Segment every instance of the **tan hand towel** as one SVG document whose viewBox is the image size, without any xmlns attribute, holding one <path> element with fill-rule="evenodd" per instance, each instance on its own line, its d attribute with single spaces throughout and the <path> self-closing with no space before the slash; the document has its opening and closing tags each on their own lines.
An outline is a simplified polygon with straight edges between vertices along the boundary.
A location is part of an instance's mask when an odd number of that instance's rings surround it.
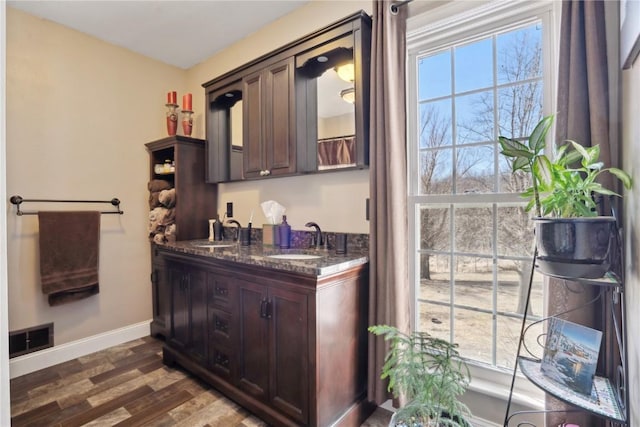
<svg viewBox="0 0 640 427">
<path fill-rule="evenodd" d="M 48 296 L 49 305 L 54 306 L 88 297 L 99 292 L 98 268 L 100 231 L 100 211 L 40 211 L 38 215 L 39 219 L 40 267 L 42 292 Z"/>
</svg>

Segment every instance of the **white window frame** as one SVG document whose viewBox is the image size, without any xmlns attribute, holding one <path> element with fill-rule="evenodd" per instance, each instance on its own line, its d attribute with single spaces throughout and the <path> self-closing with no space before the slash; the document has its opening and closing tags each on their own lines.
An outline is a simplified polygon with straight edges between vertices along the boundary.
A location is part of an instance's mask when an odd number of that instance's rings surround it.
<svg viewBox="0 0 640 427">
<path fill-rule="evenodd" d="M 453 42 L 460 43 L 467 39 L 475 39 L 484 34 L 488 35 L 494 33 L 497 27 L 538 19 L 542 21 L 545 29 L 542 42 L 545 48 L 550 54 L 551 60 L 545 60 L 543 64 L 543 111 L 545 115 L 555 112 L 556 106 L 556 81 L 559 47 L 558 39 L 561 2 L 549 0 L 506 0 L 483 1 L 472 0 L 468 1 L 453 1 L 442 6 L 418 14 L 414 14 L 407 20 L 407 107 L 408 119 L 407 127 L 408 155 L 419 144 L 418 137 L 412 130 L 417 128 L 418 113 L 417 84 L 417 75 L 414 71 L 417 57 L 428 51 Z M 506 400 L 512 380 L 512 371 L 472 362 L 469 365 L 472 377 L 470 391 L 476 391 L 489 396 Z M 409 229 L 408 249 L 410 254 L 409 275 L 412 280 L 412 284 L 419 283 L 419 248 L 420 242 L 414 231 L 418 229 L 419 218 L 416 214 L 416 208 L 420 203 L 421 196 L 417 196 L 418 192 L 411 177 L 418 173 L 415 163 L 408 160 L 408 186 L 407 205 Z M 544 393 L 527 381 L 516 381 L 512 402 L 533 409 L 540 409 L 544 407 Z M 412 292 L 412 328 L 416 323 L 415 303 L 416 299 L 415 286 L 411 286 Z M 498 197 L 508 199 L 512 197 L 505 194 Z"/>
</svg>

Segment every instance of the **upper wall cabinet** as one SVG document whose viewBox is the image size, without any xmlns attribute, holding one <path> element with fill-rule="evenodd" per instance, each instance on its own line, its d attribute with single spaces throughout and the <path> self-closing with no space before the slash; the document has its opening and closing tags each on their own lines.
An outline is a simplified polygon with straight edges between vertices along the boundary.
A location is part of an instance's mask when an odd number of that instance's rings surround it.
<svg viewBox="0 0 640 427">
<path fill-rule="evenodd" d="M 371 18 L 361 11 L 227 73 L 204 84 L 207 103 L 206 125 L 208 166 L 207 171 L 207 182 L 226 182 L 367 167 L 368 163 L 369 117 L 369 86 Z"/>
</svg>

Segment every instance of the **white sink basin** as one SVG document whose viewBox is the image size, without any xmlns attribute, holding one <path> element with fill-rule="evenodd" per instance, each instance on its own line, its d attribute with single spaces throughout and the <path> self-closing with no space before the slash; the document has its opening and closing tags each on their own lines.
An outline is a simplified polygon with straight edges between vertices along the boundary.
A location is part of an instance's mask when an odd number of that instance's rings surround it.
<svg viewBox="0 0 640 427">
<path fill-rule="evenodd" d="M 266 257 L 271 258 L 278 259 L 293 260 L 308 260 L 321 258 L 322 257 L 318 255 L 304 254 L 279 254 L 277 255 L 270 255 Z"/>
<path fill-rule="evenodd" d="M 205 248 L 222 248 L 235 246 L 231 244 L 195 244 L 192 246 L 196 247 Z"/>
</svg>

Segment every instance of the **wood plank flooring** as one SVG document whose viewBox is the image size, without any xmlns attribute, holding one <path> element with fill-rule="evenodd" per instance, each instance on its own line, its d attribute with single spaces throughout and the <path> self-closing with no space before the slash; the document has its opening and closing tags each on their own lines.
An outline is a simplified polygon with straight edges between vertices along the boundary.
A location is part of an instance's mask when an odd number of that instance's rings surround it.
<svg viewBox="0 0 640 427">
<path fill-rule="evenodd" d="M 267 424 L 205 384 L 182 370 L 169 368 L 162 364 L 162 341 L 147 337 L 123 344 L 29 374 L 11 380 L 11 390 L 12 426 L 65 426 L 179 426 L 228 427 L 239 426 L 248 427 L 267 426 Z M 363 427 L 387 427 L 390 417 L 388 412 L 379 408 L 363 425 Z"/>
</svg>

